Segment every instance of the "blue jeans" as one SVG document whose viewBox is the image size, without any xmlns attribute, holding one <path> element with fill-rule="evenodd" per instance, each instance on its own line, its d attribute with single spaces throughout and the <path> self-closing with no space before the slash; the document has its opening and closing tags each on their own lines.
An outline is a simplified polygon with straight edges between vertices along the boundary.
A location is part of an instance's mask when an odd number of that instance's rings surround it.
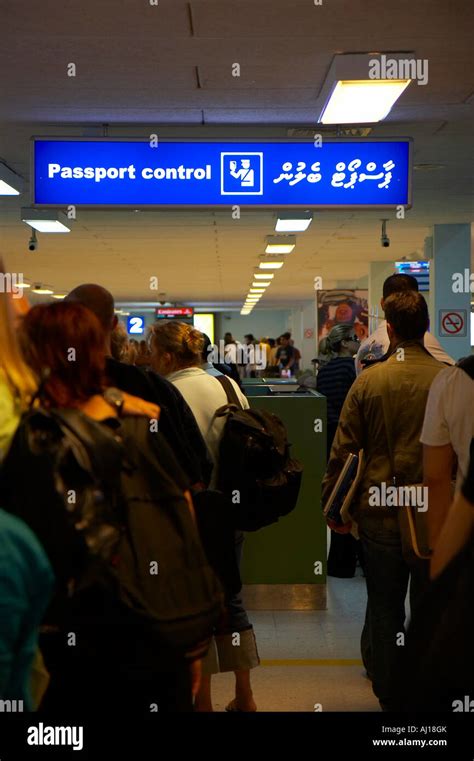
<svg viewBox="0 0 474 761">
<path fill-rule="evenodd" d="M 369 536 L 360 533 L 365 558 L 367 591 L 368 597 L 366 619 L 361 639 L 361 646 L 364 663 L 372 681 L 374 692 L 384 710 L 395 710 L 397 706 L 397 680 L 404 661 L 405 650 L 404 643 L 405 625 L 405 600 L 410 579 L 410 601 L 411 611 L 416 605 L 418 599 L 428 584 L 428 561 L 418 561 L 410 567 L 403 557 L 400 539 L 394 534 L 381 533 Z"/>
</svg>

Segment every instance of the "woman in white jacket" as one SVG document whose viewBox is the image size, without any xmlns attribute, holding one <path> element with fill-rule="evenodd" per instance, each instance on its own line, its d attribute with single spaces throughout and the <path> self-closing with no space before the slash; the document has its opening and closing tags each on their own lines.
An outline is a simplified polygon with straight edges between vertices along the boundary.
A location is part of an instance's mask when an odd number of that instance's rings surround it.
<svg viewBox="0 0 474 761">
<path fill-rule="evenodd" d="M 202 368 L 203 333 L 182 322 L 171 321 L 154 324 L 151 334 L 152 368 L 175 384 L 192 410 L 209 450 L 214 466 L 209 487 L 215 488 L 216 483 L 220 440 L 226 419 L 214 417 L 216 410 L 227 403 L 226 393 L 217 379 Z M 234 671 L 236 688 L 235 698 L 228 704 L 226 711 L 256 711 L 250 680 L 250 670 L 260 664 L 253 630 L 239 596 L 227 596 L 226 603 L 227 611 L 226 624 L 215 635 L 214 642 L 203 662 L 203 675 L 200 689 L 196 698 L 195 707 L 197 711 L 212 711 L 211 686 L 211 677 L 213 673 Z M 236 531 L 236 553 L 239 564 L 242 550 L 243 534 Z M 249 407 L 247 400 L 234 381 L 230 379 L 244 409 Z"/>
</svg>

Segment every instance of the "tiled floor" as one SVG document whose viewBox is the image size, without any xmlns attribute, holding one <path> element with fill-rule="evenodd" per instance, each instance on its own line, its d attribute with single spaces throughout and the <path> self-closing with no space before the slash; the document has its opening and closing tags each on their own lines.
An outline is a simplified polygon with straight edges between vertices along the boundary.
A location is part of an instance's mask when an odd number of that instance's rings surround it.
<svg viewBox="0 0 474 761">
<path fill-rule="evenodd" d="M 380 711 L 361 662 L 359 642 L 365 613 L 366 591 L 364 578 L 358 576 L 352 579 L 328 578 L 328 611 L 250 611 L 249 615 L 254 626 L 262 665 L 252 672 L 253 693 L 260 711 Z M 221 712 L 233 695 L 233 674 L 219 674 L 213 678 L 213 693 L 214 709 Z"/>
</svg>

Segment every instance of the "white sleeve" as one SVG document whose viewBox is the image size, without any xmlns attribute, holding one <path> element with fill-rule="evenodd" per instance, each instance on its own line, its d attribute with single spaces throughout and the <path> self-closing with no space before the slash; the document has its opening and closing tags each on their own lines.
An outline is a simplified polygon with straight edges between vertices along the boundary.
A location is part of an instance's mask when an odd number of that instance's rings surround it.
<svg viewBox="0 0 474 761">
<path fill-rule="evenodd" d="M 450 393 L 450 384 L 447 382 L 451 375 L 451 371 L 447 368 L 436 376 L 430 388 L 427 402 L 422 430 L 420 438 L 421 443 L 432 446 L 442 446 L 451 442 L 451 439 L 448 422 L 445 412 L 446 395 Z"/>
</svg>

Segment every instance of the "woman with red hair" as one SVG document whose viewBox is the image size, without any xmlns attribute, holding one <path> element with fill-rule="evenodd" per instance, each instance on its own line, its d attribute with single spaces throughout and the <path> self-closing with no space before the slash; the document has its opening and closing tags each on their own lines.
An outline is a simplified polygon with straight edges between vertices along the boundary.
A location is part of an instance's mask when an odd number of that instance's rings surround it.
<svg viewBox="0 0 474 761">
<path fill-rule="evenodd" d="M 76 597 L 71 597 L 75 615 L 71 618 L 70 589 L 82 576 L 88 560 L 88 548 L 84 535 L 70 519 L 64 498 L 56 489 L 56 474 L 51 452 L 28 458 L 25 472 L 24 451 L 29 432 L 24 424 L 19 426 L 2 469 L 1 486 L 4 507 L 24 520 L 36 534 L 45 549 L 56 576 L 56 593 L 45 620 L 49 632 L 42 637 L 41 645 L 52 679 L 44 703 L 45 709 L 60 708 L 65 702 L 69 707 L 93 709 L 104 702 L 123 708 L 149 710 L 149 700 L 153 699 L 162 711 L 192 710 L 191 671 L 196 691 L 199 668 L 183 656 L 161 652 L 144 619 L 134 616 L 118 602 L 105 596 L 90 609 L 82 604 L 78 615 Z M 120 441 L 122 427 L 130 441 L 130 430 L 119 419 L 119 409 L 104 399 L 104 340 L 101 326 L 96 316 L 87 308 L 75 301 L 34 306 L 24 317 L 20 329 L 20 340 L 25 360 L 39 381 L 39 398 L 45 410 L 73 410 L 99 424 L 91 427 L 99 440 L 102 427 L 115 435 L 108 442 Z M 151 435 L 147 419 L 141 429 L 131 425 L 132 435 L 143 428 L 145 441 L 149 443 L 150 458 L 156 455 L 157 479 L 163 471 L 185 497 L 188 489 L 187 481 L 166 442 L 156 432 Z M 121 470 L 105 473 L 111 493 L 117 491 Z M 104 472 L 97 473 L 100 456 L 98 446 L 90 457 L 95 474 L 102 478 Z M 78 641 L 71 644 L 67 636 L 76 631 Z M 151 644 L 152 639 L 155 647 L 141 648 L 140 643 Z"/>
</svg>

